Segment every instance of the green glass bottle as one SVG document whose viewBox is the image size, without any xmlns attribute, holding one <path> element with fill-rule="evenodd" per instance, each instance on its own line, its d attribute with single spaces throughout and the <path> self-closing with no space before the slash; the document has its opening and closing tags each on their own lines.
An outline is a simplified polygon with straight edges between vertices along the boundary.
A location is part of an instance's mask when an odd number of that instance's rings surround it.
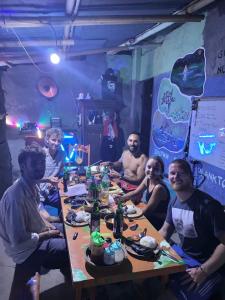
<svg viewBox="0 0 225 300">
<path fill-rule="evenodd" d="M 123 232 L 123 212 L 122 203 L 123 202 L 119 201 L 116 212 L 114 218 L 113 230 L 113 234 L 116 239 L 122 238 Z"/>
<path fill-rule="evenodd" d="M 100 232 L 100 211 L 99 206 L 98 199 L 95 199 L 94 202 L 91 214 L 90 229 L 91 234 L 92 232 L 96 231 Z"/>
<path fill-rule="evenodd" d="M 67 183 L 69 178 L 69 174 L 67 168 L 68 167 L 64 167 L 63 178 L 63 188 L 64 192 L 67 192 L 68 190 Z"/>
</svg>

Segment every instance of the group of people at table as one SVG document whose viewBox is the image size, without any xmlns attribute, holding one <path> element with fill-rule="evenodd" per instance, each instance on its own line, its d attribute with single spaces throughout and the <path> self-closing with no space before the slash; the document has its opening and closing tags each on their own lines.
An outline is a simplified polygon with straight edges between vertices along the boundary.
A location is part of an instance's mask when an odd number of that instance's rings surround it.
<svg viewBox="0 0 225 300">
<path fill-rule="evenodd" d="M 175 160 L 170 163 L 168 171 L 168 177 L 170 185 L 176 196 L 170 199 L 170 193 L 163 179 L 164 173 L 164 164 L 162 159 L 157 156 L 148 158 L 140 151 L 140 135 L 134 132 L 129 135 L 127 141 L 127 149 L 123 151 L 121 158 L 115 162 L 105 162 L 101 165 L 110 165 L 110 176 L 117 179 L 127 193 L 120 198 L 124 201 L 131 199 L 135 203 L 144 200 L 145 206 L 143 213 L 146 217 L 168 242 L 174 231 L 178 233 L 180 241 L 179 245 L 172 246 L 185 262 L 187 267 L 186 272 L 176 274 L 171 276 L 170 285 L 171 290 L 177 299 L 209 299 L 218 289 L 222 282 L 225 271 L 225 216 L 223 208 L 219 202 L 206 193 L 194 188 L 193 184 L 194 180 L 190 166 L 187 161 L 180 159 Z M 58 177 L 63 167 L 63 154 L 60 148 L 62 133 L 60 129 L 50 128 L 46 133 L 44 149 L 36 144 L 28 145 L 19 153 L 18 160 L 21 172 L 21 177 L 15 181 L 13 185 L 6 190 L 0 202 L 0 235 L 3 240 L 6 252 L 16 264 L 14 278 L 11 290 L 10 299 L 16 300 L 29 299 L 31 289 L 25 288 L 28 280 L 43 267 L 49 269 L 60 269 L 68 281 L 70 280 L 70 271 L 68 253 L 60 217 L 50 215 L 45 208 L 46 203 L 60 209 L 60 197 L 57 187 Z"/>
</svg>

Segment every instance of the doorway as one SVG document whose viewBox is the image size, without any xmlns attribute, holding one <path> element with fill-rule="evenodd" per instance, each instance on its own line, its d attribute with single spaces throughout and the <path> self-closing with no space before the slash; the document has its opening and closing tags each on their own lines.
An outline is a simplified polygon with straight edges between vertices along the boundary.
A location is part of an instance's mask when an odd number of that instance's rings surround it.
<svg viewBox="0 0 225 300">
<path fill-rule="evenodd" d="M 149 79 L 141 82 L 142 87 L 141 88 L 141 96 L 142 102 L 141 100 L 142 105 L 141 116 L 141 127 L 142 145 L 142 149 L 144 153 L 148 156 L 149 156 L 150 137 L 151 133 L 151 124 L 152 106 L 153 86 L 153 82 L 154 80 L 155 79 L 151 78 Z"/>
</svg>

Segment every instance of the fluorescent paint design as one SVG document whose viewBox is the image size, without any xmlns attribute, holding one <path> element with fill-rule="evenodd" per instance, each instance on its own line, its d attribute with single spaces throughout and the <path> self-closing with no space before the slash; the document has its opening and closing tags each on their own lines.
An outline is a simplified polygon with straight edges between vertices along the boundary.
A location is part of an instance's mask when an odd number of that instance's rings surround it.
<svg viewBox="0 0 225 300">
<path fill-rule="evenodd" d="M 74 154 L 75 150 L 74 147 L 71 153 L 69 158 L 72 159 L 72 158 Z"/>
<path fill-rule="evenodd" d="M 215 135 L 201 135 L 198 137 L 203 138 L 215 138 Z"/>
<path fill-rule="evenodd" d="M 219 137 L 224 137 L 225 135 L 225 128 L 220 128 L 219 131 L 219 135 L 218 133 Z"/>
<path fill-rule="evenodd" d="M 66 152 L 65 151 L 65 149 L 63 145 L 61 143 L 60 147 L 61 146 L 62 151 Z"/>
<path fill-rule="evenodd" d="M 210 155 L 215 147 L 216 147 L 216 143 L 214 142 L 212 143 L 198 142 L 197 141 L 199 149 L 201 155 Z"/>
<path fill-rule="evenodd" d="M 73 139 L 74 137 L 75 136 L 69 135 L 64 135 L 64 139 Z"/>
</svg>

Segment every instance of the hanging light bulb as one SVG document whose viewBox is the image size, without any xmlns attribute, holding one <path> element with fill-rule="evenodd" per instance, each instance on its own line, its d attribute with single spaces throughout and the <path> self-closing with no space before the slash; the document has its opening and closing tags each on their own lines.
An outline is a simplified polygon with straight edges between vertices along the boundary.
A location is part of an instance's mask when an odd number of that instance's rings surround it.
<svg viewBox="0 0 225 300">
<path fill-rule="evenodd" d="M 59 55 L 56 53 L 52 53 L 50 56 L 50 61 L 54 64 L 59 64 L 61 59 Z"/>
</svg>

